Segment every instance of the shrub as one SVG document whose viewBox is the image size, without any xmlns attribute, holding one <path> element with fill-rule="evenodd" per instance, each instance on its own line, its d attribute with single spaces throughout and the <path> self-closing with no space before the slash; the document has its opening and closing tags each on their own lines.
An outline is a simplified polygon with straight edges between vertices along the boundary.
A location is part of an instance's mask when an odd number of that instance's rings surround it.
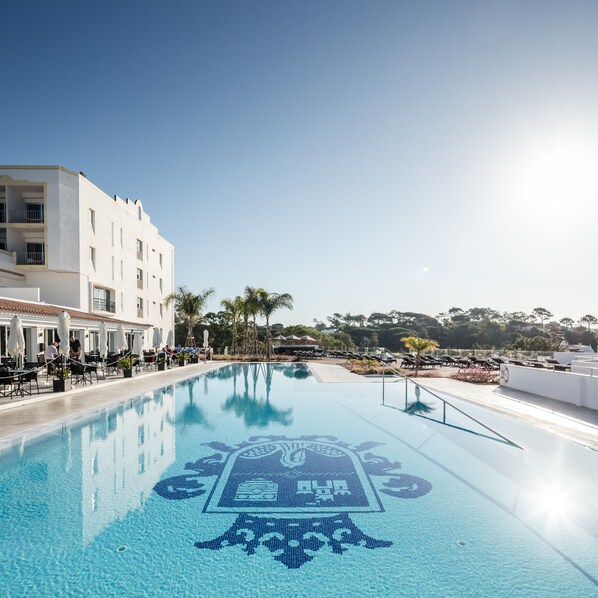
<svg viewBox="0 0 598 598">
<path fill-rule="evenodd" d="M 457 380 L 477 384 L 498 384 L 499 380 L 499 372 L 495 370 L 489 370 L 481 368 L 477 368 L 468 368 L 460 370 L 452 375 L 451 378 Z"/>
<path fill-rule="evenodd" d="M 136 359 L 131 356 L 125 356 L 127 357 L 122 357 L 118 359 L 117 363 L 117 367 L 123 369 L 131 369 L 135 365 Z"/>
</svg>

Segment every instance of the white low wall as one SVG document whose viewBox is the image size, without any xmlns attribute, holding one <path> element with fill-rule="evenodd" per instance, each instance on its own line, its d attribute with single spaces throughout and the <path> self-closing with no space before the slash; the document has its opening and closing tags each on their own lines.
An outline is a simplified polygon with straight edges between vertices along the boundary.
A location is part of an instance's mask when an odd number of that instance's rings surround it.
<svg viewBox="0 0 598 598">
<path fill-rule="evenodd" d="M 592 409 L 598 410 L 598 378 L 580 374 L 512 365 L 501 365 L 500 376 L 500 384 L 504 387 L 522 391 Z"/>
<path fill-rule="evenodd" d="M 594 358 L 598 357 L 597 354 L 590 351 L 588 352 L 573 352 L 570 351 L 566 352 L 554 352 L 553 357 L 562 364 L 571 364 L 573 360 L 577 359 L 581 357 L 589 356 L 590 358 Z"/>
</svg>

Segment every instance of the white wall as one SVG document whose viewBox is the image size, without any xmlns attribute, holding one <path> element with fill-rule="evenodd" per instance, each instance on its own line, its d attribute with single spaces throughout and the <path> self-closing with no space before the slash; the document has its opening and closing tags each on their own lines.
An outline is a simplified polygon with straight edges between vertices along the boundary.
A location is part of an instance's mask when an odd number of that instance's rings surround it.
<svg viewBox="0 0 598 598">
<path fill-rule="evenodd" d="M 104 316 L 108 320 L 112 317 L 139 324 L 156 326 L 162 329 L 164 337 L 174 326 L 174 307 L 160 306 L 165 296 L 172 292 L 174 287 L 174 247 L 160 236 L 157 227 L 152 224 L 140 201 L 131 201 L 109 196 L 84 177 L 61 167 L 27 167 L 23 168 L 0 168 L 0 176 L 5 175 L 16 181 L 27 181 L 45 184 L 46 244 L 47 268 L 17 268 L 27 276 L 23 283 L 24 287 L 40 287 L 41 301 L 70 307 Z M 110 289 L 117 308 L 114 314 L 96 311 L 93 302 L 93 285 Z M 137 288 L 137 267 L 144 271 L 143 289 Z M 137 259 L 136 239 L 143 241 L 143 259 Z M 137 315 L 137 297 L 143 298 L 143 317 Z M 90 260 L 90 246 L 95 248 L 96 258 L 95 269 Z M 90 209 L 95 210 L 95 231 L 90 224 Z M 162 266 L 158 261 L 162 253 Z M 10 287 L 19 284 L 17 279 Z M 121 260 L 124 265 L 121 276 Z"/>
<path fill-rule="evenodd" d="M 580 374 L 512 365 L 501 365 L 500 382 L 501 386 L 518 390 L 592 409 L 598 410 L 598 378 Z"/>
</svg>

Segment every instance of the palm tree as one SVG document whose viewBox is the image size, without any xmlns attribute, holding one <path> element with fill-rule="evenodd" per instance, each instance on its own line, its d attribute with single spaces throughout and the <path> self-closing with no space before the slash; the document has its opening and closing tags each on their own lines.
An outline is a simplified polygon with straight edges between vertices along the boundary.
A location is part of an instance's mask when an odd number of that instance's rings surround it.
<svg viewBox="0 0 598 598">
<path fill-rule="evenodd" d="M 221 301 L 221 305 L 227 317 L 230 321 L 232 326 L 232 345 L 231 349 L 233 354 L 238 354 L 237 331 L 237 327 L 244 310 L 244 300 L 239 296 L 237 296 L 233 299 L 225 299 Z"/>
<path fill-rule="evenodd" d="M 187 336 L 185 342 L 185 346 L 195 346 L 195 340 L 193 336 L 193 328 L 196 323 L 202 319 L 202 313 L 206 305 L 208 300 L 216 291 L 212 288 L 204 289 L 201 293 L 195 294 L 185 286 L 179 286 L 176 291 L 169 294 L 164 300 L 164 304 L 167 306 L 174 302 L 177 319 L 187 324 Z"/>
<path fill-rule="evenodd" d="M 422 338 L 413 336 L 401 338 L 401 342 L 403 342 L 406 348 L 416 352 L 415 361 L 415 376 L 417 376 L 421 359 L 421 355 L 423 351 L 434 349 L 438 347 L 438 343 L 431 339 Z"/>
<path fill-rule="evenodd" d="M 274 312 L 282 308 L 293 309 L 293 299 L 291 295 L 287 293 L 277 294 L 279 293 L 269 293 L 262 289 L 259 295 L 260 312 L 264 317 L 266 321 L 266 333 L 265 337 L 266 355 L 268 359 L 271 357 L 271 339 L 270 318 Z"/>
<path fill-rule="evenodd" d="M 260 296 L 264 289 L 246 286 L 244 295 L 245 307 L 249 317 L 252 319 L 253 341 L 253 354 L 257 355 L 258 351 L 258 340 L 256 319 L 258 314 L 260 313 Z"/>
</svg>

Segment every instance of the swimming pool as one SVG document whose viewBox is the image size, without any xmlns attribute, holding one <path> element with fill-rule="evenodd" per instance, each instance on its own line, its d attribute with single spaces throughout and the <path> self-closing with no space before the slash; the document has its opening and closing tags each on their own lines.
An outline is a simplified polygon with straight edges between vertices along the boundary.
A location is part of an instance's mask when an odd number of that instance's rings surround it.
<svg viewBox="0 0 598 598">
<path fill-rule="evenodd" d="M 66 425 L 32 443 L 11 445 L 0 460 L 0 535 L 2 539 L 0 593 L 12 596 L 56 595 L 355 596 L 365 594 L 399 596 L 585 596 L 598 594 L 598 522 L 597 453 L 500 415 L 456 400 L 450 401 L 523 448 L 489 437 L 460 415 L 447 425 L 437 422 L 440 406 L 429 400 L 432 412 L 403 413 L 404 386 L 387 384 L 382 406 L 380 384 L 320 384 L 303 364 L 243 364 L 224 368 L 142 396 L 81 422 Z M 427 399 L 408 387 L 408 405 Z"/>
</svg>

